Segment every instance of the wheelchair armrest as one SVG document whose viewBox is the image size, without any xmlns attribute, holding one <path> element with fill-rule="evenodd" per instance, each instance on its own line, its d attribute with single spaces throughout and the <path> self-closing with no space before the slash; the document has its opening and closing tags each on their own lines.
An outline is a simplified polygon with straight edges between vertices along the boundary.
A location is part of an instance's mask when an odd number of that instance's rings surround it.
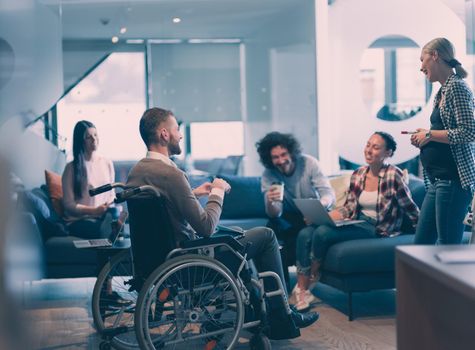
<svg viewBox="0 0 475 350">
<path fill-rule="evenodd" d="M 235 237 L 231 236 L 220 236 L 216 237 L 202 238 L 196 240 L 182 241 L 180 244 L 181 248 L 187 249 L 190 248 L 198 248 L 212 245 L 221 244 L 227 244 L 233 249 L 241 253 L 244 253 L 245 248 Z"/>
</svg>

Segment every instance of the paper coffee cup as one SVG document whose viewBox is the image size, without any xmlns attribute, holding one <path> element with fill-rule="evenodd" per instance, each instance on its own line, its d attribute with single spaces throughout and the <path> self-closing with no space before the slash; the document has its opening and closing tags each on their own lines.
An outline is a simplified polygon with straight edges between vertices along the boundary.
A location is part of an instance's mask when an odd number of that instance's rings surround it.
<svg viewBox="0 0 475 350">
<path fill-rule="evenodd" d="M 274 191 L 278 191 L 279 193 L 279 197 L 278 201 L 280 201 L 282 202 L 284 198 L 284 183 L 282 182 L 273 182 L 270 188 Z"/>
</svg>

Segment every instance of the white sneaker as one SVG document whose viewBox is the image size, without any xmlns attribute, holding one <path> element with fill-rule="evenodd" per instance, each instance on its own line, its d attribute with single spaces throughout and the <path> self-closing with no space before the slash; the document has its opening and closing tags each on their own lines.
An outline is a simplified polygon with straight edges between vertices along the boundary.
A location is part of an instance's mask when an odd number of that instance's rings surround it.
<svg viewBox="0 0 475 350">
<path fill-rule="evenodd" d="M 299 311 L 304 311 L 310 308 L 311 304 L 317 303 L 319 300 L 308 290 L 303 290 L 298 287 L 298 285 L 297 284 L 294 288 L 290 299 L 294 301 L 294 305 L 298 312 Z"/>
<path fill-rule="evenodd" d="M 310 290 L 306 290 L 305 293 L 305 300 L 311 305 L 315 304 L 320 302 L 321 300 L 314 295 L 313 294 Z"/>
</svg>

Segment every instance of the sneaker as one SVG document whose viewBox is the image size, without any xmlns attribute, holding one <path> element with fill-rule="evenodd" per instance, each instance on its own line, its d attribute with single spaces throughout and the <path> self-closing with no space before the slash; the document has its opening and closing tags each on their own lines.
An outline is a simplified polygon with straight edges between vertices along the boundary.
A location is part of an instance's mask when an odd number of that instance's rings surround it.
<svg viewBox="0 0 475 350">
<path fill-rule="evenodd" d="M 305 300 L 305 291 L 296 286 L 292 292 L 292 301 L 293 299 L 295 309 L 300 312 L 308 310 L 310 308 L 310 304 Z"/>
<path fill-rule="evenodd" d="M 292 293 L 290 300 L 292 300 L 297 311 L 301 312 L 309 309 L 311 305 L 312 305 L 319 302 L 318 298 L 315 297 L 310 291 L 311 290 L 303 290 L 298 287 L 298 285 L 296 285 L 293 290 Z"/>
</svg>

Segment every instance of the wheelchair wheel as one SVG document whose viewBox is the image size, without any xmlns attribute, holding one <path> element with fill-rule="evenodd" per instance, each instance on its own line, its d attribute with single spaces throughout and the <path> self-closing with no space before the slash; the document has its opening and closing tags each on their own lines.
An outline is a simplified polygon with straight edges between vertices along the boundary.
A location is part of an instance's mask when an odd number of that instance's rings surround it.
<svg viewBox="0 0 475 350">
<path fill-rule="evenodd" d="M 125 283 L 132 279 L 132 267 L 131 254 L 129 249 L 119 253 L 103 266 L 99 274 L 94 287 L 92 301 L 92 309 L 94 324 L 98 332 L 110 340 L 111 345 L 115 348 L 121 350 L 138 349 L 138 344 L 135 336 L 134 325 L 134 315 L 136 302 L 138 294 L 136 291 L 129 291 L 130 285 Z"/>
<path fill-rule="evenodd" d="M 208 350 L 231 349 L 236 342 L 243 324 L 244 310 L 240 291 L 232 274 L 222 263 L 204 256 L 194 255 L 184 255 L 167 261 L 153 272 L 145 283 L 139 295 L 135 317 L 135 328 L 138 341 L 142 349 L 203 349 Z"/>
<path fill-rule="evenodd" d="M 249 344 L 251 350 L 271 350 L 272 348 L 271 343 L 268 337 L 263 334 L 255 334 L 251 339 Z"/>
</svg>

